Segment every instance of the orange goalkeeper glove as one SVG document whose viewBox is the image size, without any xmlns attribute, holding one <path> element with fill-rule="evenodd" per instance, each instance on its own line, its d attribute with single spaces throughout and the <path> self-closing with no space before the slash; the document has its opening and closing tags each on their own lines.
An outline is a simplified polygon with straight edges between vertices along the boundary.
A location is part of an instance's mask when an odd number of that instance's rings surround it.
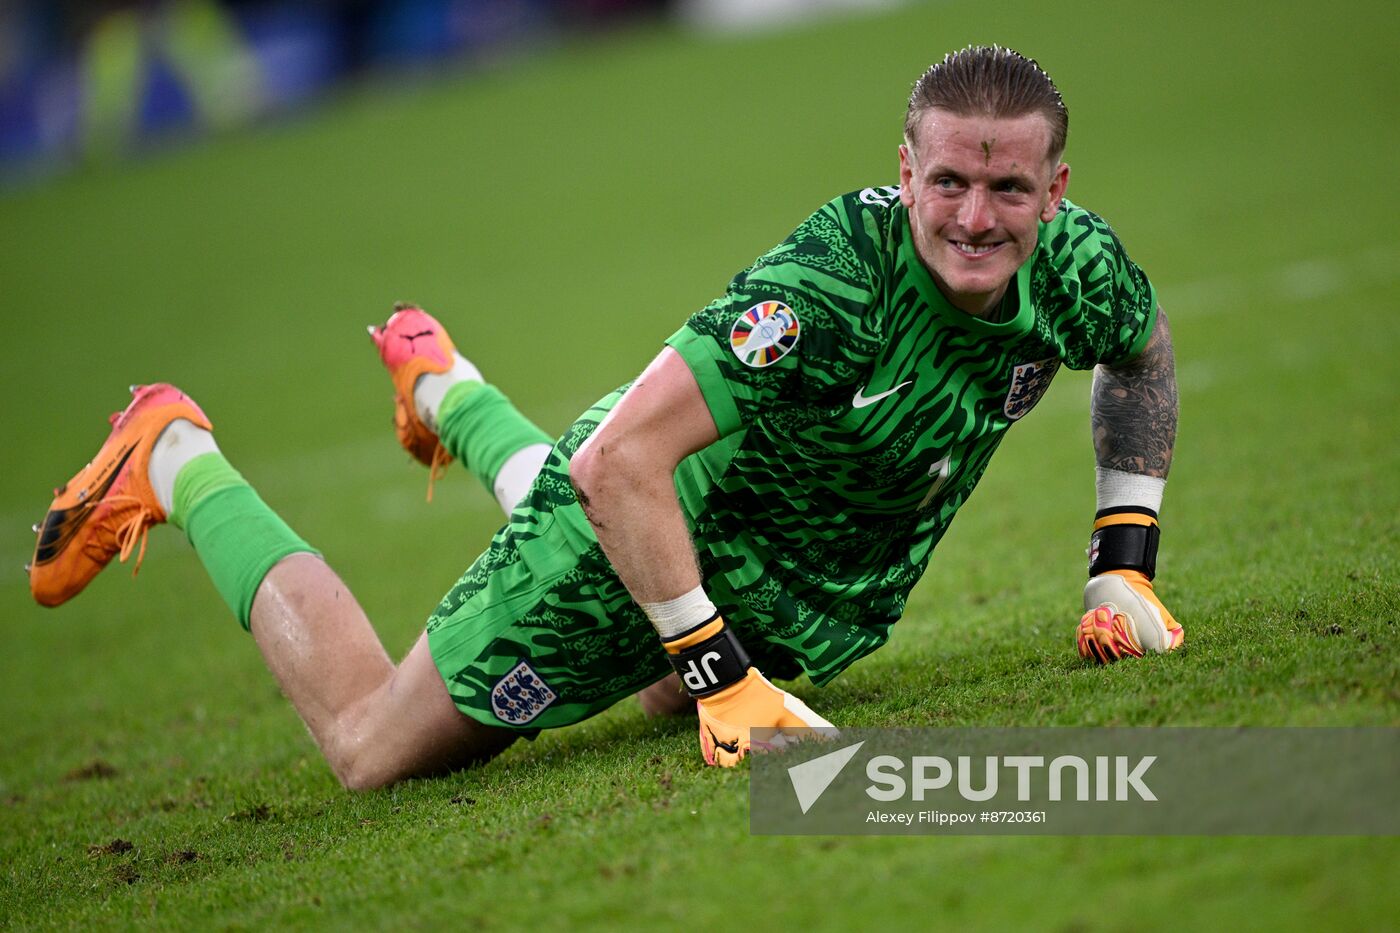
<svg viewBox="0 0 1400 933">
<path fill-rule="evenodd" d="M 1141 657 L 1147 651 L 1163 653 L 1181 646 L 1185 632 L 1154 593 L 1153 581 L 1160 532 L 1154 511 L 1134 506 L 1102 510 L 1096 517 L 1090 548 L 1090 577 L 1084 592 L 1085 613 L 1078 626 L 1077 645 L 1081 657 L 1108 664 L 1125 656 Z"/>
<path fill-rule="evenodd" d="M 781 747 L 802 736 L 779 733 L 770 740 L 755 742 L 750 735 L 753 728 L 800 729 L 817 728 L 836 735 L 834 727 L 795 697 L 772 685 L 751 663 L 738 640 L 718 615 L 694 629 L 664 643 L 668 657 L 687 690 L 697 701 L 701 750 L 707 765 L 733 767 L 753 749 L 764 750 Z"/>
</svg>

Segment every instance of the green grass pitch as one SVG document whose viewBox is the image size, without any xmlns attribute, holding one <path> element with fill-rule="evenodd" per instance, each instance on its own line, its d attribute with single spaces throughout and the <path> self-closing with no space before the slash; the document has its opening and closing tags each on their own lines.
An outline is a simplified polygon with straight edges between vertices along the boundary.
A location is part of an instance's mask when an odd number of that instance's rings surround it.
<svg viewBox="0 0 1400 933">
<path fill-rule="evenodd" d="M 765 838 L 747 834 L 747 774 L 704 769 L 687 723 L 645 721 L 634 704 L 525 744 L 485 768 L 354 797 L 340 790 L 178 532 L 157 528 L 138 580 L 118 565 L 58 612 L 32 606 L 21 571 L 51 490 L 93 453 L 131 381 L 175 380 L 202 401 L 227 452 L 270 502 L 343 573 L 395 655 L 407 649 L 437 599 L 486 542 L 498 519 L 491 497 L 457 469 L 426 505 L 424 476 L 393 444 L 389 388 L 363 331 L 401 297 L 436 311 L 488 375 L 551 431 L 641 367 L 686 315 L 823 200 L 839 192 L 894 181 L 903 98 L 912 79 L 935 55 L 970 42 L 1002 42 L 1039 58 L 1060 83 L 1071 109 L 1071 197 L 1107 217 L 1157 284 L 1175 331 L 1181 390 L 1181 437 L 1165 508 L 1159 591 L 1187 628 L 1182 653 L 1100 670 L 1079 664 L 1072 645 L 1093 489 L 1085 376 L 1068 373 L 1014 433 L 933 561 L 890 645 L 823 690 L 796 690 L 841 725 L 1400 725 L 1400 540 L 1400 233 L 1393 153 L 1400 150 L 1400 69 L 1391 44 L 1400 20 L 1390 3 L 1138 4 L 941 3 L 744 39 L 700 39 L 657 28 L 533 55 L 516 65 L 432 83 L 351 91 L 308 119 L 79 173 L 0 201 L 0 373 L 6 438 L 0 452 L 0 926 L 159 925 L 171 927 L 355 926 L 795 928 L 943 927 L 986 930 L 1378 929 L 1400 915 L 1394 838 Z"/>
</svg>

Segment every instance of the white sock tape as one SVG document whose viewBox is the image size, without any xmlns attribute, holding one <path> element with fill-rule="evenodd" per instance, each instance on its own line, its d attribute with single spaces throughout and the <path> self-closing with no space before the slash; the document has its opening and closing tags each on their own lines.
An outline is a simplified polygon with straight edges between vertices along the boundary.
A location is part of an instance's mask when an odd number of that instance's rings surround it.
<svg viewBox="0 0 1400 933">
<path fill-rule="evenodd" d="M 642 609 L 652 623 L 659 636 L 664 640 L 669 640 L 704 622 L 716 614 L 717 610 L 704 591 L 703 586 L 698 587 L 674 599 L 661 602 L 640 604 Z"/>
<path fill-rule="evenodd" d="M 551 444 L 541 443 L 528 446 L 517 451 L 508 458 L 498 472 L 493 485 L 493 492 L 498 502 L 508 517 L 526 493 L 540 471 L 552 448 Z"/>
<path fill-rule="evenodd" d="M 196 457 L 206 453 L 218 452 L 219 448 L 210 432 L 183 418 L 176 418 L 165 427 L 153 446 L 148 465 L 148 479 L 162 509 L 168 516 L 173 506 L 173 496 L 176 479 L 183 466 Z"/>
<path fill-rule="evenodd" d="M 1151 509 L 1155 514 L 1160 512 L 1166 480 L 1162 478 L 1097 467 L 1096 472 L 1096 510 L 1126 506 L 1134 506 Z"/>
<path fill-rule="evenodd" d="M 437 415 L 447 392 L 458 383 L 464 381 L 485 381 L 475 365 L 458 353 L 454 352 L 452 368 L 445 372 L 424 374 L 417 379 L 413 391 L 413 400 L 417 414 L 433 432 L 438 430 Z"/>
</svg>

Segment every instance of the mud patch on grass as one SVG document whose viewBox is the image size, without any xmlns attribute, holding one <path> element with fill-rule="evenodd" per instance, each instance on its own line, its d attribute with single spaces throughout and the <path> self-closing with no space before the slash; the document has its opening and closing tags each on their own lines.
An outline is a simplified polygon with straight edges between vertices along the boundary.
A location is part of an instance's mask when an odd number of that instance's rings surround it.
<svg viewBox="0 0 1400 933">
<path fill-rule="evenodd" d="M 92 844 L 87 847 L 88 854 L 94 856 L 106 856 L 123 854 L 134 850 L 134 843 L 120 838 L 114 838 L 110 843 L 102 844 Z"/>
<path fill-rule="evenodd" d="M 264 822 L 273 818 L 274 812 L 268 803 L 258 803 L 247 808 L 230 814 L 224 819 L 228 821 L 239 822 Z"/>
<path fill-rule="evenodd" d="M 96 759 L 82 766 L 73 769 L 63 775 L 62 781 L 68 782 L 109 779 L 116 776 L 119 772 L 114 766 L 102 759 Z"/>
</svg>

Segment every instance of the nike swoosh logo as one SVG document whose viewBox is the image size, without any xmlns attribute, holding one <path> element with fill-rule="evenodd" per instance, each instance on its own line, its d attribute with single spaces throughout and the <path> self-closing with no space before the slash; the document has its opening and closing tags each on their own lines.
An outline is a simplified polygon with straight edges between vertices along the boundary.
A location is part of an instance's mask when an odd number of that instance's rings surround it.
<svg viewBox="0 0 1400 933">
<path fill-rule="evenodd" d="M 852 404 L 854 408 L 859 409 L 866 407 L 879 401 L 899 391 L 906 386 L 913 384 L 911 379 L 900 384 L 889 390 L 870 396 L 863 395 L 864 387 L 858 389 L 853 398 Z"/>
</svg>

